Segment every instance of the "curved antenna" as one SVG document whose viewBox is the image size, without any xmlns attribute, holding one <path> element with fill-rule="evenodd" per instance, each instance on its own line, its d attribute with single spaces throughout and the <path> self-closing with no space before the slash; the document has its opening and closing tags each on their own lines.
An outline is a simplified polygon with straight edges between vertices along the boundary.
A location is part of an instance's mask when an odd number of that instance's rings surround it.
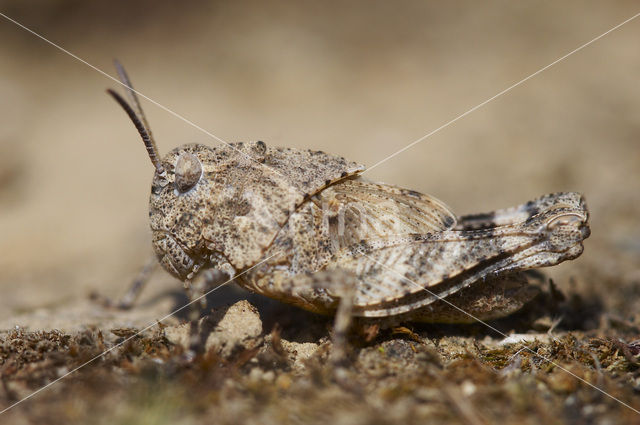
<svg viewBox="0 0 640 425">
<path fill-rule="evenodd" d="M 152 145 L 155 151 L 158 152 L 157 148 L 150 126 L 142 109 L 139 99 L 125 70 L 121 63 L 116 59 L 113 60 L 114 64 L 120 80 L 126 88 L 126 94 L 136 113 L 141 120 L 145 127 Z"/>
<path fill-rule="evenodd" d="M 157 154 L 157 150 L 150 136 L 149 132 L 132 107 L 128 104 L 126 100 L 119 95 L 118 93 L 111 89 L 107 89 L 107 93 L 111 95 L 125 111 L 133 123 L 142 138 L 147 151 L 150 158 L 159 175 L 163 175 L 165 172 L 164 168 L 161 163 Z"/>
</svg>

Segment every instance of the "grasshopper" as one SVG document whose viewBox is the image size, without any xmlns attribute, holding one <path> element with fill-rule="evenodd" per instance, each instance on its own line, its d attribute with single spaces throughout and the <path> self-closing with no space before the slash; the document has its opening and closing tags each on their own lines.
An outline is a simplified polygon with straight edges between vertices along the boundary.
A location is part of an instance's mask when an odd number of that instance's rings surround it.
<svg viewBox="0 0 640 425">
<path fill-rule="evenodd" d="M 364 166 L 321 151 L 271 147 L 260 141 L 216 146 L 190 144 L 177 147 L 161 159 L 140 104 L 122 66 L 115 64 L 132 104 L 112 90 L 107 91 L 124 108 L 141 136 L 155 170 L 151 187 L 149 216 L 155 254 L 164 269 L 182 281 L 193 300 L 210 287 L 232 278 L 245 289 L 318 313 L 331 315 L 341 311 L 360 320 L 392 324 L 404 321 L 453 322 L 494 319 L 514 313 L 537 294 L 537 288 L 528 283 L 524 270 L 554 265 L 577 257 L 583 252 L 583 240 L 589 236 L 588 213 L 584 199 L 579 193 L 554 193 L 515 207 L 479 214 L 456 216 L 444 203 L 431 196 L 392 185 L 372 182 L 361 176 Z M 140 281 L 120 306 L 129 308 L 142 286 Z"/>
</svg>

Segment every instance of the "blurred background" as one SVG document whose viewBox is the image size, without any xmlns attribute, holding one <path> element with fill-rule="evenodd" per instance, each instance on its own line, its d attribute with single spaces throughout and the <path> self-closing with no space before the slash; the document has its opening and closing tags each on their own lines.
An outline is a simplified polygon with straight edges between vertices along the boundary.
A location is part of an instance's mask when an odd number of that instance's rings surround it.
<svg viewBox="0 0 640 425">
<path fill-rule="evenodd" d="M 0 1 L 1 12 L 113 76 L 112 58 L 123 62 L 137 90 L 228 142 L 263 139 L 267 144 L 324 150 L 370 166 L 637 13 L 637 2 L 461 1 L 272 2 L 42 1 Z M 116 83 L 5 19 L 0 19 L 0 328 L 20 326 L 72 329 L 106 320 L 86 296 L 93 290 L 114 297 L 121 295 L 151 253 L 147 219 L 149 187 L 153 169 L 131 121 L 104 91 Z M 626 315 L 636 307 L 640 286 L 640 54 L 640 18 L 624 26 L 370 172 L 366 177 L 429 193 L 443 200 L 459 215 L 515 205 L 551 191 L 580 191 L 586 195 L 592 216 L 592 234 L 580 259 L 548 270 L 561 287 L 601 296 L 611 311 Z M 187 142 L 219 143 L 149 102 L 142 103 L 162 153 Z M 141 310 L 109 318 L 143 324 L 169 311 L 167 303 L 147 302 Z M 148 300 L 180 284 L 159 271 L 143 297 Z"/>
</svg>

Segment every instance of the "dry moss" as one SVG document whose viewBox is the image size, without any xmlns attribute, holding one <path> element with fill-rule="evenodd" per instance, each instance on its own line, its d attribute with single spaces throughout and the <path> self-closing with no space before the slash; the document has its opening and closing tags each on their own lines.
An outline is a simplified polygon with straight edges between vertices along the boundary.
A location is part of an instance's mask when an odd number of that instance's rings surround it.
<svg viewBox="0 0 640 425">
<path fill-rule="evenodd" d="M 7 416 L 40 423 L 185 423 L 236 423 L 241 418 L 248 423 L 408 423 L 557 423 L 630 423 L 638 419 L 634 412 L 589 384 L 636 408 L 640 379 L 638 364 L 640 349 L 633 329 L 621 328 L 563 331 L 551 338 L 545 333 L 523 343 L 500 344 L 502 340 L 479 332 L 475 326 L 444 328 L 435 336 L 430 326 L 381 331 L 373 342 L 354 341 L 347 381 L 335 382 L 327 357 L 331 345 L 325 339 L 314 344 L 285 340 L 279 327 L 272 328 L 257 347 L 239 349 L 226 357 L 215 349 L 191 359 L 180 345 L 171 344 L 162 328 L 133 337 L 134 329 L 113 329 L 108 339 L 98 330 L 77 333 L 9 331 L 0 339 L 0 366 L 2 373 L 2 404 L 7 406 L 119 343 L 125 343 L 8 412 Z M 315 350 L 300 359 L 298 351 L 304 346 Z M 310 332 L 319 333 L 327 325 L 320 320 Z"/>
</svg>

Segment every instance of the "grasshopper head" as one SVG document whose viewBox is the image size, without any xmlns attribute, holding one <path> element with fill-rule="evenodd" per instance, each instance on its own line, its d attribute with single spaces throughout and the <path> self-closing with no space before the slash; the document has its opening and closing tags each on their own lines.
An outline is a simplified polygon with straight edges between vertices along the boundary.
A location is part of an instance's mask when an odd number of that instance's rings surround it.
<svg viewBox="0 0 640 425">
<path fill-rule="evenodd" d="M 211 153 L 209 147 L 201 145 L 186 145 L 173 150 L 161 160 L 147 122 L 131 84 L 124 70 L 116 63 L 122 81 L 129 90 L 128 94 L 135 109 L 123 98 L 111 89 L 107 91 L 123 108 L 133 122 L 142 138 L 155 171 L 150 198 L 150 220 L 153 233 L 153 246 L 159 261 L 168 272 L 182 280 L 190 279 L 206 261 L 207 254 L 202 235 L 203 216 L 207 212 L 206 195 L 206 179 L 203 179 L 202 159 Z"/>
<path fill-rule="evenodd" d="M 203 164 L 212 151 L 210 147 L 193 144 L 176 148 L 164 157 L 161 164 L 164 172 L 155 171 L 150 198 L 150 222 L 153 233 L 153 246 L 159 261 L 167 271 L 182 280 L 190 279 L 207 260 L 208 252 L 201 232 L 212 205 L 208 201 L 211 188 L 209 182 L 203 175 Z"/>
</svg>

